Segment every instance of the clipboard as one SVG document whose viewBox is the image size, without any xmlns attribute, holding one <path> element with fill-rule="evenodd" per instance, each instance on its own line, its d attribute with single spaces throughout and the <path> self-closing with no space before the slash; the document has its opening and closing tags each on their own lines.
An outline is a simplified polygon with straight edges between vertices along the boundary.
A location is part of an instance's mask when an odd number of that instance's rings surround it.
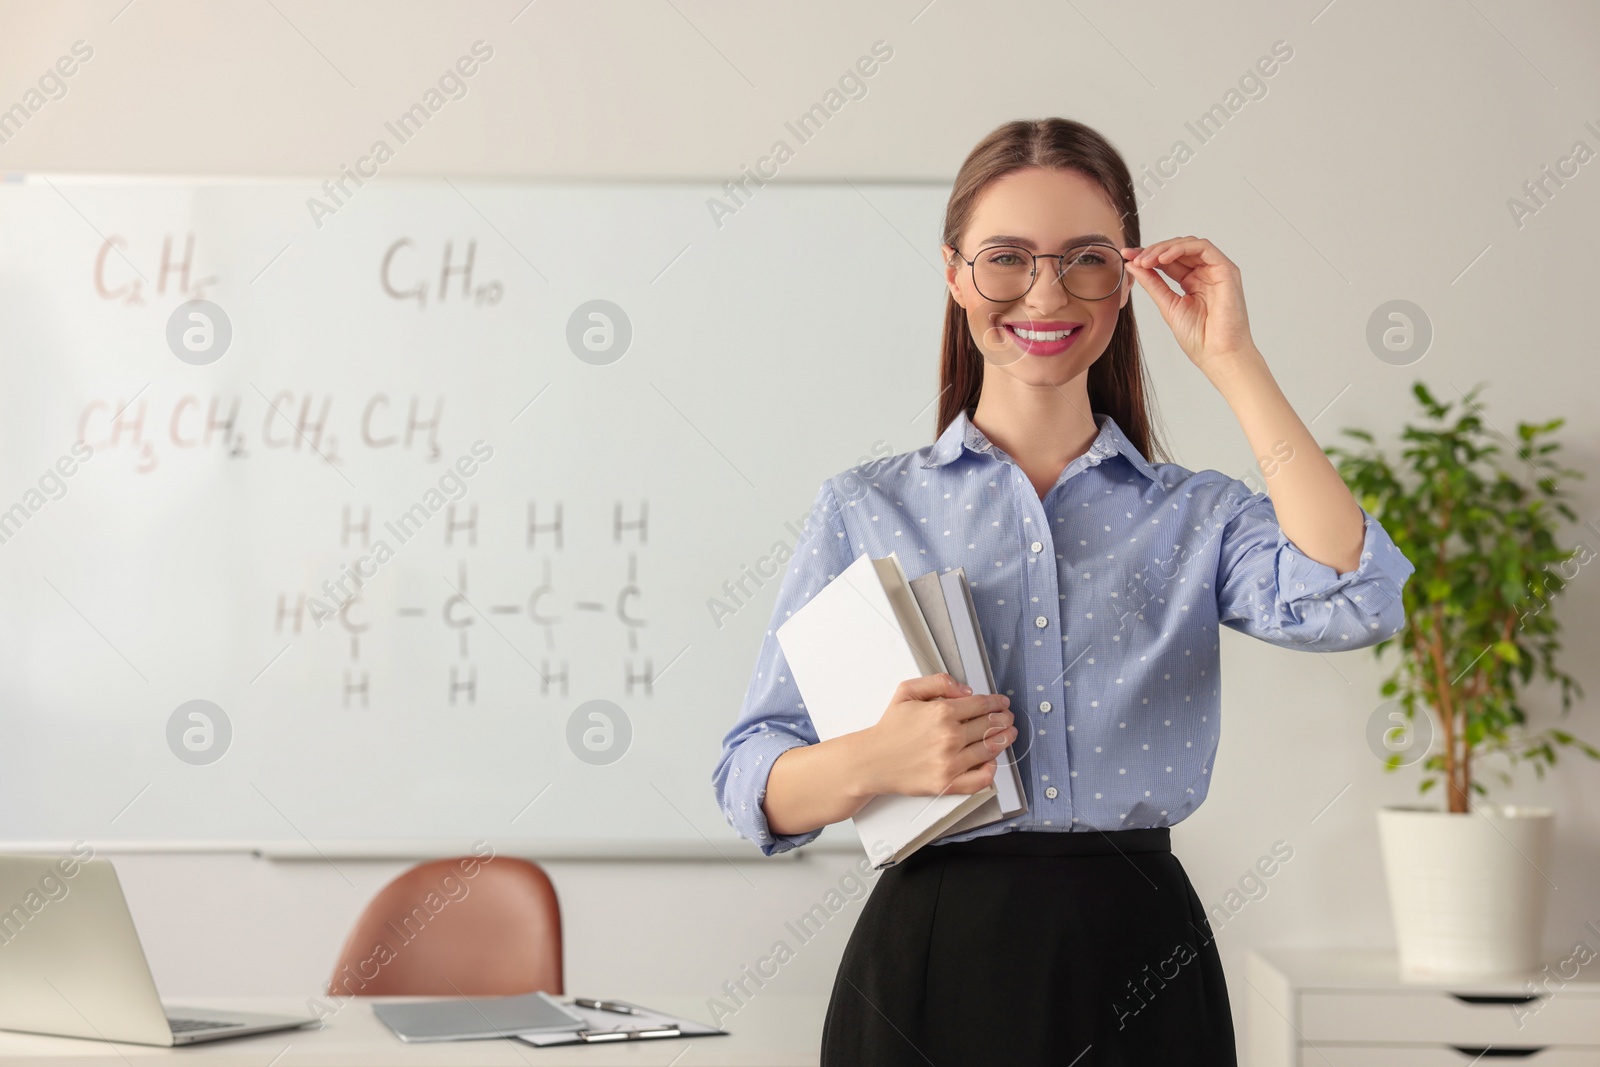
<svg viewBox="0 0 1600 1067">
<path fill-rule="evenodd" d="M 569 1001 L 559 1002 L 561 1008 L 583 1018 L 587 1025 L 580 1030 L 526 1033 L 514 1035 L 519 1040 L 538 1047 L 565 1045 L 613 1043 L 664 1038 L 727 1035 L 729 1031 L 652 1010 L 631 1002 L 611 1000 L 633 1009 L 631 1014 L 579 1006 Z"/>
<path fill-rule="evenodd" d="M 558 1031 L 568 1033 L 589 1026 L 589 1021 L 541 990 L 519 995 L 471 998 L 462 997 L 410 1002 L 373 1004 L 373 1013 L 401 1040 L 407 1043 L 501 1038 L 527 1033 Z"/>
</svg>

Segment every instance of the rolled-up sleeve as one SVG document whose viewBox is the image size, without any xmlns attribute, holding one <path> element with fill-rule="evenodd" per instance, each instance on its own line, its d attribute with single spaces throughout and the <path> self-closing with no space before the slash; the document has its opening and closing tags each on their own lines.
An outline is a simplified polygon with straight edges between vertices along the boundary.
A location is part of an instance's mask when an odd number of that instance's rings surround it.
<svg viewBox="0 0 1600 1067">
<path fill-rule="evenodd" d="M 771 856 L 810 842 L 820 834 L 820 829 L 797 835 L 774 834 L 770 829 L 762 805 L 772 764 L 786 750 L 819 741 L 775 634 L 779 625 L 847 567 L 854 558 L 830 478 L 821 485 L 784 574 L 776 602 L 737 721 L 727 733 L 711 780 L 728 823 L 743 837 L 756 843 L 764 855 Z"/>
<path fill-rule="evenodd" d="M 1219 623 L 1273 644 L 1315 652 L 1360 649 L 1393 637 L 1405 623 L 1402 589 L 1415 568 L 1376 519 L 1363 507 L 1363 541 L 1357 568 L 1343 573 L 1306 555 L 1281 531 L 1271 499 L 1264 493 L 1251 494 L 1241 481 L 1235 487 L 1246 500 L 1222 530 L 1217 579 Z"/>
</svg>

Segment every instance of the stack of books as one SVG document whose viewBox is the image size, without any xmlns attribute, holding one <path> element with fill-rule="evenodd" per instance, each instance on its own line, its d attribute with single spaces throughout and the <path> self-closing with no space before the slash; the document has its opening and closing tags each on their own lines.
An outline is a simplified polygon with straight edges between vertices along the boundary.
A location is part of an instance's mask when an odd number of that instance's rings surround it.
<svg viewBox="0 0 1600 1067">
<path fill-rule="evenodd" d="M 978 694 L 993 694 L 995 684 L 968 581 L 961 567 L 908 580 L 896 554 L 876 559 L 863 554 L 777 629 L 777 636 L 819 738 L 826 740 L 876 725 L 887 709 L 897 686 L 904 680 L 945 672 Z M 876 868 L 891 867 L 931 841 L 1025 813 L 1028 807 L 1011 746 L 998 753 L 994 784 L 974 793 L 931 796 L 879 794 L 855 815 L 853 823 Z"/>
</svg>

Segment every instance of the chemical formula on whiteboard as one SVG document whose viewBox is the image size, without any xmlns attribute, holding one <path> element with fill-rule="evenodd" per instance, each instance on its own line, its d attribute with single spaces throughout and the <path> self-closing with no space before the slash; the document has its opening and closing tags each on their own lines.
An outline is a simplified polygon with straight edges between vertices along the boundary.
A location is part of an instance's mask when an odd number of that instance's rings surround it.
<svg viewBox="0 0 1600 1067">
<path fill-rule="evenodd" d="M 477 274 L 477 239 L 466 239 L 464 253 L 457 253 L 454 241 L 445 240 L 438 249 L 420 249 L 411 237 L 396 238 L 377 257 L 377 279 L 382 292 L 395 302 L 414 303 L 420 311 L 432 304 L 484 308 L 498 305 L 506 294 L 502 281 Z M 220 274 L 203 274 L 195 269 L 196 237 L 192 231 L 182 235 L 182 253 L 175 252 L 175 234 L 164 235 L 154 282 L 138 264 L 147 260 L 147 250 L 133 247 L 125 236 L 114 233 L 103 240 L 94 257 L 92 271 L 94 292 L 99 299 L 139 309 L 158 297 L 165 301 L 176 295 L 188 300 L 206 300 L 208 288 L 220 284 Z M 275 256 L 256 274 L 257 279 L 279 258 Z M 432 284 L 436 271 L 437 289 Z"/>
<path fill-rule="evenodd" d="M 158 444 L 186 450 L 220 448 L 235 459 L 249 455 L 240 395 L 203 397 L 191 394 L 180 397 L 169 408 L 152 414 L 148 399 L 95 398 L 80 409 L 76 436 L 96 451 L 132 453 L 136 473 L 149 473 L 159 466 Z M 336 466 L 341 463 L 340 436 L 330 430 L 334 396 L 286 389 L 259 396 L 264 405 L 255 439 L 266 450 L 302 452 Z M 439 434 L 445 407 L 443 397 L 428 399 L 414 395 L 394 402 L 386 393 L 375 393 L 366 400 L 356 421 L 356 440 L 367 449 L 419 450 L 431 463 L 441 456 Z"/>
<path fill-rule="evenodd" d="M 466 560 L 460 561 L 455 575 L 433 604 L 402 604 L 394 609 L 395 620 L 430 621 L 455 640 L 457 663 L 451 665 L 441 693 L 450 706 L 476 703 L 478 671 L 471 657 L 471 636 L 485 626 L 509 642 L 491 617 L 524 619 L 542 632 L 546 655 L 534 667 L 541 677 L 540 696 L 569 695 L 569 661 L 552 659 L 559 646 L 559 628 L 578 613 L 612 617 L 627 639 L 628 653 L 620 675 L 627 695 L 651 695 L 656 675 L 650 657 L 639 660 L 640 634 L 647 624 L 642 610 L 636 550 L 628 551 L 625 573 L 613 592 L 595 595 L 590 587 L 575 595 L 558 586 L 551 555 L 564 549 L 565 523 L 562 504 L 547 505 L 542 514 L 537 500 L 527 503 L 527 549 L 542 552 L 540 584 L 516 598 L 472 592 Z M 362 641 L 377 625 L 358 587 L 341 596 L 344 590 L 326 590 L 328 601 L 320 601 L 315 594 L 279 592 L 275 608 L 274 629 L 279 635 L 300 635 L 318 617 L 319 604 L 336 603 L 336 618 L 349 640 L 349 665 L 344 670 L 343 707 L 369 707 L 370 675 L 361 660 Z M 441 532 L 443 548 L 476 547 L 479 508 L 475 502 L 460 511 L 450 503 Z M 372 507 L 346 505 L 343 510 L 340 549 L 370 548 L 374 537 Z M 623 503 L 615 503 L 611 520 L 612 544 L 648 544 L 648 502 L 640 502 L 636 518 L 625 517 Z"/>
</svg>

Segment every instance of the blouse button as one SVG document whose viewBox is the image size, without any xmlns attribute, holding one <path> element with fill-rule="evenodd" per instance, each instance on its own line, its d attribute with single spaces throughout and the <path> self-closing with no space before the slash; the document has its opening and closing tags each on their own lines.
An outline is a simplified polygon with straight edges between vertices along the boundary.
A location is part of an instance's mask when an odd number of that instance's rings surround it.
<svg viewBox="0 0 1600 1067">
<path fill-rule="evenodd" d="M 1034 541 L 1030 547 L 1032 552 L 1036 553 L 1040 553 L 1043 547 L 1042 542 Z"/>
<path fill-rule="evenodd" d="M 1051 711 L 1053 705 L 1047 700 L 1045 701 L 1041 701 L 1039 705 L 1039 710 L 1043 713 L 1047 713 Z"/>
<path fill-rule="evenodd" d="M 1045 628 L 1048 624 L 1048 619 L 1041 615 L 1036 618 L 1035 622 L 1036 628 Z"/>
<path fill-rule="evenodd" d="M 1055 799 L 1058 794 L 1058 789 L 1054 786 L 1050 786 L 1045 789 L 1045 794 L 1048 799 Z"/>
</svg>

